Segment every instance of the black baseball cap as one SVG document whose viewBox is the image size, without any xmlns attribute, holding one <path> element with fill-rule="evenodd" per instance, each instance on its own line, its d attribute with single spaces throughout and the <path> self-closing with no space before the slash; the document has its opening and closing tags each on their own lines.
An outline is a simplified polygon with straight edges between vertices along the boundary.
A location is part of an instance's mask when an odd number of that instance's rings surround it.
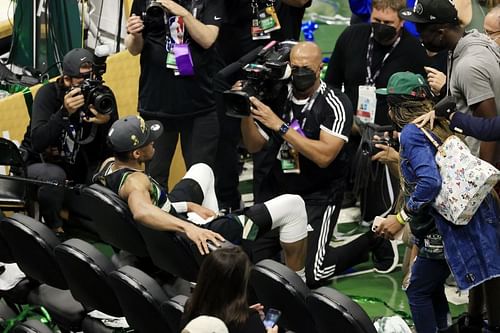
<svg viewBox="0 0 500 333">
<path fill-rule="evenodd" d="M 163 127 L 161 123 L 157 121 L 145 121 L 141 116 L 128 116 L 114 122 L 108 133 L 108 142 L 111 148 L 115 152 L 128 152 L 145 146 L 158 138 L 163 132 Z"/>
<path fill-rule="evenodd" d="M 93 54 L 89 51 L 85 49 L 81 48 L 76 48 L 71 50 L 64 56 L 63 63 L 63 74 L 72 77 L 80 77 L 80 68 L 85 65 L 93 64 L 94 60 Z"/>
<path fill-rule="evenodd" d="M 441 24 L 448 23 L 459 23 L 457 11 L 452 0 L 416 0 L 413 8 L 407 8 L 400 10 L 399 15 L 401 19 L 416 23 L 424 23 L 422 24 L 431 23 Z"/>
</svg>

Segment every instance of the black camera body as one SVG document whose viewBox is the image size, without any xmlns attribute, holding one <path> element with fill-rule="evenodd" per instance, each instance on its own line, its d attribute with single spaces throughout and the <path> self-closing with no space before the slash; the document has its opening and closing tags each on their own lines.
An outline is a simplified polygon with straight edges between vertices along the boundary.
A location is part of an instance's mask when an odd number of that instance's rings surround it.
<svg viewBox="0 0 500 333">
<path fill-rule="evenodd" d="M 226 115 L 233 117 L 242 118 L 250 115 L 251 104 L 249 98 L 253 96 L 261 100 L 265 100 L 269 101 L 277 98 L 283 85 L 287 84 L 290 77 L 291 71 L 289 64 L 289 57 L 291 49 L 296 43 L 289 41 L 278 43 L 272 42 L 258 53 L 255 60 L 243 66 L 243 71 L 245 78 L 242 82 L 241 90 L 232 89 L 224 92 L 224 99 L 226 110 Z"/>
<path fill-rule="evenodd" d="M 379 144 L 396 148 L 398 144 L 394 139 L 388 137 L 384 137 L 384 133 L 382 132 L 377 132 L 373 135 L 375 136 L 375 135 L 381 138 L 382 139 L 376 140 L 367 140 L 362 142 L 361 148 L 363 155 L 368 156 L 372 156 L 376 154 L 382 150 L 378 148 L 374 145 Z"/>
<path fill-rule="evenodd" d="M 104 85 L 102 80 L 90 79 L 85 79 L 80 86 L 81 93 L 84 97 L 84 104 L 83 109 L 88 110 L 89 106 L 92 105 L 98 113 L 105 115 L 111 114 L 115 108 L 115 99 L 113 94 L 110 88 Z"/>
</svg>

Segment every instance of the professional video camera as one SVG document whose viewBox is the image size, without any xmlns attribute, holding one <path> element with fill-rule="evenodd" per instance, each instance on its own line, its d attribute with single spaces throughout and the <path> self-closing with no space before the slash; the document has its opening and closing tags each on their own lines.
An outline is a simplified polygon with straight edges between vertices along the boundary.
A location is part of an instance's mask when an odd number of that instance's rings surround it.
<svg viewBox="0 0 500 333">
<path fill-rule="evenodd" d="M 92 78 L 85 79 L 80 86 L 81 92 L 85 99 L 84 109 L 88 110 L 89 105 L 93 105 L 95 109 L 98 113 L 106 115 L 112 113 L 116 105 L 115 98 L 111 89 L 103 84 L 104 82 L 102 78 L 103 75 L 106 71 L 106 59 L 110 52 L 108 45 L 101 45 L 96 47 L 94 61 L 92 70 L 93 76 Z M 89 116 L 93 116 L 90 113 Z"/>
<path fill-rule="evenodd" d="M 256 54 L 255 59 L 250 59 L 248 63 L 244 63 L 242 68 L 244 72 L 245 78 L 242 82 L 241 90 L 233 89 L 224 92 L 224 100 L 226 108 L 226 115 L 240 118 L 250 116 L 250 109 L 251 105 L 249 97 L 255 96 L 260 100 L 272 100 L 276 98 L 284 84 L 286 84 L 291 74 L 291 69 L 289 65 L 289 56 L 291 49 L 296 43 L 292 41 L 286 41 L 279 43 L 272 41 L 263 48 Z"/>
</svg>

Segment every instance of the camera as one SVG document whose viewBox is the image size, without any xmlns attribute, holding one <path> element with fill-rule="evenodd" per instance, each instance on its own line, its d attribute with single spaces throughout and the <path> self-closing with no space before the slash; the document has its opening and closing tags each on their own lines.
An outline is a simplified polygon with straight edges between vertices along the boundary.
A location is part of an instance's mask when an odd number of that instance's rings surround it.
<svg viewBox="0 0 500 333">
<path fill-rule="evenodd" d="M 147 16 L 154 18 L 163 17 L 164 13 L 167 11 L 165 7 L 158 1 L 151 1 L 147 7 L 145 12 L 143 12 L 143 19 Z"/>
<path fill-rule="evenodd" d="M 102 80 L 90 79 L 85 79 L 80 86 L 81 92 L 84 97 L 84 109 L 88 110 L 89 105 L 93 105 L 96 111 L 101 114 L 106 115 L 111 114 L 115 108 L 115 99 L 113 94 L 110 88 L 104 85 Z"/>
<path fill-rule="evenodd" d="M 456 100 L 457 102 L 456 97 L 452 96 L 446 96 L 441 100 L 434 106 L 435 114 L 438 118 L 439 117 L 445 118 L 449 120 L 452 113 L 453 113 L 457 111 Z"/>
<path fill-rule="evenodd" d="M 374 145 L 379 144 L 391 147 L 395 147 L 396 146 L 396 142 L 392 139 L 387 137 L 384 137 L 384 133 L 376 133 L 374 134 L 382 138 L 379 140 L 368 140 L 363 142 L 361 147 L 362 151 L 363 154 L 367 156 L 372 156 L 376 154 L 382 150 L 378 148 Z"/>
<path fill-rule="evenodd" d="M 226 110 L 226 115 L 233 117 L 241 118 L 249 116 L 251 104 L 249 98 L 253 96 L 261 100 L 273 100 L 278 96 L 283 86 L 287 83 L 291 73 L 291 69 L 289 65 L 289 56 L 291 49 L 296 43 L 291 41 L 286 41 L 279 43 L 272 41 L 259 52 L 254 60 L 246 64 L 242 67 L 244 78 L 242 85 L 241 90 L 232 89 L 228 90 L 223 93 Z"/>
</svg>

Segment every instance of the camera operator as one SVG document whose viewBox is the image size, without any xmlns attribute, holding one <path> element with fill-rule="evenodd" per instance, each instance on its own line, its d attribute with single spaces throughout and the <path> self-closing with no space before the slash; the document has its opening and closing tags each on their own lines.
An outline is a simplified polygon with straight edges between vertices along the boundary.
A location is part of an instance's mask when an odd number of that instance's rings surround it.
<svg viewBox="0 0 500 333">
<path fill-rule="evenodd" d="M 167 186 L 169 171 L 176 147 L 179 134 L 186 169 L 196 163 L 214 164 L 219 134 L 219 127 L 213 93 L 213 78 L 222 65 L 213 46 L 219 34 L 219 28 L 224 18 L 223 0 L 174 1 L 170 0 L 153 1 L 145 0 L 134 0 L 127 24 L 128 35 L 125 40 L 129 52 L 134 56 L 140 54 L 141 73 L 140 77 L 138 111 L 145 120 L 160 120 L 165 129 L 161 137 L 155 141 L 155 148 L 159 152 L 147 166 L 149 174 L 163 186 Z"/>
<path fill-rule="evenodd" d="M 85 49 L 77 48 L 68 52 L 63 59 L 63 75 L 54 82 L 49 83 L 40 88 L 34 100 L 30 125 L 31 131 L 30 136 L 26 135 L 22 145 L 27 151 L 28 177 L 43 180 L 57 181 L 62 183 L 68 179 L 77 183 L 89 183 L 92 175 L 97 170 L 98 164 L 110 154 L 105 144 L 106 135 L 112 122 L 118 118 L 114 98 L 109 90 L 107 97 L 111 99 L 106 110 L 96 109 L 93 104 L 88 105 L 88 95 L 82 94 L 81 85 L 87 79 L 93 79 L 93 54 Z M 41 186 L 38 192 L 38 199 L 42 216 L 47 224 L 56 232 L 63 232 L 60 214 L 63 207 L 64 195 L 63 188 L 52 186 Z"/>
<path fill-rule="evenodd" d="M 309 224 L 312 230 L 308 233 L 308 247 L 306 263 L 306 273 L 307 283 L 312 287 L 320 285 L 346 269 L 367 260 L 369 250 L 377 250 L 376 262 L 380 264 L 378 269 L 385 271 L 393 269 L 395 254 L 389 242 L 377 239 L 371 231 L 342 247 L 334 248 L 328 246 L 340 211 L 347 174 L 347 157 L 343 147 L 348 138 L 352 124 L 352 107 L 347 96 L 337 90 L 329 88 L 319 77 L 322 65 L 321 51 L 316 44 L 309 42 L 301 42 L 292 48 L 290 55 L 290 64 L 292 68 L 292 78 L 284 108 L 277 114 L 269 107 L 254 97 L 249 98 L 252 104 L 250 117 L 243 118 L 241 125 L 243 140 L 249 152 L 257 152 L 266 147 L 267 158 L 275 160 L 266 175 L 262 185 L 269 197 L 285 193 L 299 194 L 305 200 Z M 253 255 L 266 257 L 270 254 L 260 253 L 257 245 Z M 272 241 L 272 236 L 256 242 Z"/>
</svg>

